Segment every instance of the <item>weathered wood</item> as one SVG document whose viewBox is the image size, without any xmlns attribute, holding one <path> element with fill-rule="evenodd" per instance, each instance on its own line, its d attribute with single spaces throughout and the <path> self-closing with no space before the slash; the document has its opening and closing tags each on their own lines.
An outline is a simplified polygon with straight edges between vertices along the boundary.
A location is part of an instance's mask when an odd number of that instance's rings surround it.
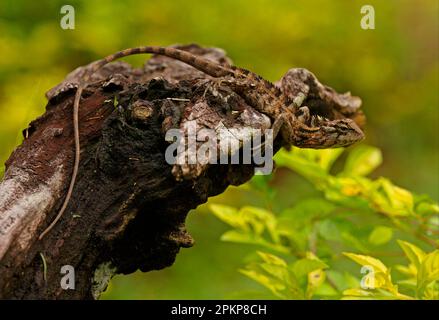
<svg viewBox="0 0 439 320">
<path fill-rule="evenodd" d="M 38 237 L 54 218 L 62 204 L 72 171 L 74 152 L 72 109 L 75 84 L 83 71 L 81 67 L 70 74 L 65 81 L 46 93 L 49 100 L 44 115 L 32 122 L 24 132 L 25 139 L 7 161 L 5 174 L 0 186 L 0 298 L 25 299 L 92 299 L 98 297 L 113 274 L 155 270 L 172 265 L 180 248 L 193 246 L 193 239 L 186 231 L 184 222 L 188 211 L 207 201 L 208 197 L 222 193 L 230 184 L 239 185 L 250 179 L 254 172 L 254 165 L 205 165 L 171 166 L 165 160 L 165 151 L 169 144 L 163 137 L 169 128 L 181 128 L 183 124 L 195 119 L 200 127 L 213 129 L 221 124 L 228 128 L 246 129 L 249 125 L 253 128 L 266 127 L 272 121 L 252 108 L 238 94 L 184 63 L 156 55 L 141 69 L 133 69 L 127 63 L 117 62 L 106 66 L 92 77 L 93 83 L 84 92 L 80 107 L 81 159 L 78 177 L 71 200 L 66 211 L 54 228 L 40 241 Z M 348 94 L 340 95 L 330 88 L 320 84 L 312 74 L 303 69 L 291 69 L 278 84 L 293 100 L 300 95 L 313 113 L 332 118 L 350 117 L 361 124 L 365 118 L 359 109 L 361 102 Z M 221 50 L 188 46 L 182 48 L 222 63 L 231 63 Z M 74 291 L 61 288 L 61 267 L 67 265 L 74 266 L 76 282 Z M 283 142 L 280 136 L 275 142 L 274 151 L 278 150 Z"/>
<path fill-rule="evenodd" d="M 113 273 L 131 273 L 138 269 L 145 271 L 160 269 L 171 265 L 180 248 L 192 246 L 193 240 L 185 229 L 184 221 L 189 210 L 206 201 L 208 197 L 223 192 L 228 185 L 243 183 L 253 175 L 253 168 L 248 165 L 213 166 L 199 179 L 177 182 L 171 171 L 173 166 L 166 164 L 164 154 L 168 144 L 164 139 L 163 124 L 172 122 L 173 115 L 167 118 L 163 106 L 169 104 L 169 97 L 185 98 L 191 100 L 202 94 L 196 88 L 200 81 L 206 82 L 203 74 L 188 66 L 162 57 L 155 57 L 140 71 L 120 62 L 109 65 L 96 76 L 97 83 L 88 87 L 81 102 L 80 123 L 82 153 L 79 174 L 73 197 L 64 215 L 51 232 L 39 242 L 38 236 L 55 216 L 63 200 L 71 172 L 73 160 L 72 108 L 74 89 L 67 87 L 52 93 L 45 115 L 34 121 L 24 132 L 25 139 L 7 161 L 4 178 L 0 185 L 0 297 L 18 299 L 40 298 L 49 299 L 70 299 L 97 298 Z M 75 267 L 76 290 L 63 290 L 59 284 L 63 275 L 59 272 L 64 264 Z M 188 49 L 225 61 L 222 51 L 206 50 L 194 46 Z M 161 79 L 150 80 L 160 75 Z"/>
</svg>

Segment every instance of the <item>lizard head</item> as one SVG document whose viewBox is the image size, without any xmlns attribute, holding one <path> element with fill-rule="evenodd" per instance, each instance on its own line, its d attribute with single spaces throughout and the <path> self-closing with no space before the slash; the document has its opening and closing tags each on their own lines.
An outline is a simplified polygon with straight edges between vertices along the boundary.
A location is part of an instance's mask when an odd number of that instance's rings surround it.
<svg viewBox="0 0 439 320">
<path fill-rule="evenodd" d="M 304 148 L 328 148 L 345 147 L 364 139 L 364 133 L 356 123 L 354 120 L 348 118 L 338 119 L 329 119 L 319 115 L 311 115 L 309 109 L 306 107 L 301 107 L 296 114 L 293 129 L 294 135 L 292 143 L 293 145 Z"/>
<path fill-rule="evenodd" d="M 292 136 L 288 137 L 290 143 L 299 147 L 308 148 L 320 148 L 343 147 L 348 146 L 363 139 L 364 135 L 361 128 L 365 125 L 365 117 L 361 109 L 361 98 L 353 96 L 348 92 L 342 94 L 338 93 L 333 89 L 320 83 L 317 79 L 314 74 L 305 69 L 299 68 L 294 68 L 289 70 L 277 84 L 283 94 L 285 104 L 293 115 L 287 122 L 291 123 Z M 285 138 L 286 132 L 283 135 Z"/>
</svg>

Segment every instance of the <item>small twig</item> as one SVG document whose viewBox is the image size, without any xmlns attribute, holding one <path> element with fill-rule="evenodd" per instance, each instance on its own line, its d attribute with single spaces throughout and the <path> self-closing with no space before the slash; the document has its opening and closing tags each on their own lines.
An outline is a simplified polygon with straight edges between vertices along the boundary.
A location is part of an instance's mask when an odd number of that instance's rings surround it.
<svg viewBox="0 0 439 320">
<path fill-rule="evenodd" d="M 99 116 L 98 116 L 87 118 L 87 122 L 89 120 L 94 120 L 103 118 L 103 115 Z"/>
<path fill-rule="evenodd" d="M 328 273 L 326 273 L 326 280 L 329 285 L 335 290 L 339 293 L 340 291 L 334 281 L 333 281 Z"/>
<path fill-rule="evenodd" d="M 40 252 L 39 254 L 43 263 L 43 278 L 46 283 L 47 280 L 47 265 L 44 255 Z"/>
<path fill-rule="evenodd" d="M 317 251 L 317 224 L 313 224 L 312 230 L 309 236 L 308 241 L 309 249 L 312 253 L 316 255 Z"/>
<path fill-rule="evenodd" d="M 167 99 L 169 100 L 176 101 L 189 102 L 190 100 L 191 99 L 181 98 L 176 98 L 168 97 Z"/>
</svg>

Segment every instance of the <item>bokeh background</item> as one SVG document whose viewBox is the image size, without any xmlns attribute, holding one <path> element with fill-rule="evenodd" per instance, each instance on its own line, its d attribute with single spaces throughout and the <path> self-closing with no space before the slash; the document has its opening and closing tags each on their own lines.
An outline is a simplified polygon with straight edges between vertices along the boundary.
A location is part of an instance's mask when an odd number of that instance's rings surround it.
<svg viewBox="0 0 439 320">
<path fill-rule="evenodd" d="M 278 80 L 290 67 L 304 67 L 314 72 L 321 81 L 342 92 L 349 91 L 363 99 L 363 107 L 368 119 L 366 143 L 382 148 L 385 161 L 376 173 L 390 178 L 398 185 L 439 200 L 439 70 L 438 65 L 439 23 L 439 0 L 339 0 L 293 0 L 155 1 L 60 1 L 0 0 L 0 176 L 5 162 L 11 152 L 22 140 L 21 131 L 33 119 L 44 112 L 46 91 L 58 83 L 73 69 L 121 49 L 141 45 L 162 45 L 195 43 L 224 48 L 236 65 L 249 69 L 272 81 Z M 204 205 L 188 215 L 188 229 L 196 241 L 195 247 L 181 251 L 174 265 L 164 270 L 115 277 L 103 297 L 109 299 L 213 299 L 247 297 L 246 292 L 253 292 L 259 286 L 237 272 L 248 251 L 247 246 L 220 242 L 219 237 L 228 228 L 208 213 L 208 208 Z M 279 172 L 274 182 L 277 192 L 276 203 L 293 203 L 307 187 L 295 174 Z M 253 204 L 262 201 L 235 188 L 231 188 L 223 194 L 208 201 L 234 205 Z M 65 4 L 73 5 L 76 11 L 75 30 L 60 29 L 60 7 Z M 360 29 L 360 9 L 365 3 L 375 7 L 375 30 Z M 147 57 L 139 56 L 125 59 L 139 67 Z"/>
</svg>

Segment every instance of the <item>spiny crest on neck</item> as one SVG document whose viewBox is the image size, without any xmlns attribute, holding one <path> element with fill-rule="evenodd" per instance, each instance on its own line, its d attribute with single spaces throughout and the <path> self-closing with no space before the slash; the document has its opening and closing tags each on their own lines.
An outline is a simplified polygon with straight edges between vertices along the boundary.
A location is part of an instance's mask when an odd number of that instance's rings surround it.
<svg viewBox="0 0 439 320">
<path fill-rule="evenodd" d="M 272 95 L 277 98 L 281 98 L 282 94 L 281 90 L 272 83 L 263 78 L 257 74 L 253 72 L 246 69 L 234 66 L 230 66 L 230 69 L 234 71 L 235 76 L 239 77 L 240 76 L 241 76 L 250 82 L 252 82 L 258 87 L 254 89 L 260 90 L 264 90 L 262 91 L 268 92 Z"/>
</svg>

